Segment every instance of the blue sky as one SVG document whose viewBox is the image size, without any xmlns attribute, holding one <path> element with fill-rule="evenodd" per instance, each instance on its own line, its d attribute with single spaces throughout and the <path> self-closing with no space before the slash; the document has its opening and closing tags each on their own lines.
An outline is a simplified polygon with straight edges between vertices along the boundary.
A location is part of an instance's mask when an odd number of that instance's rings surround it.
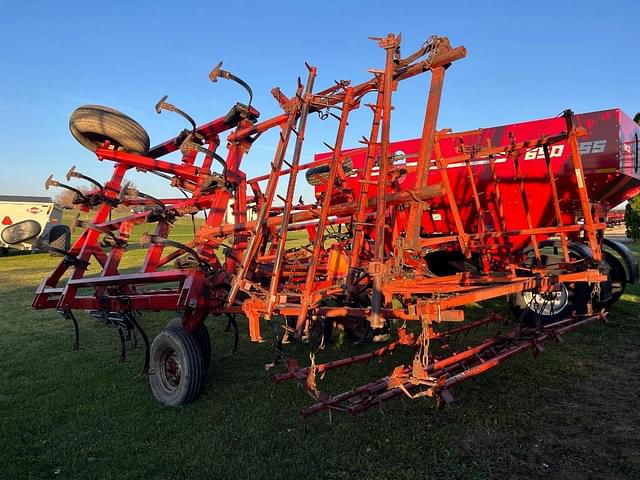
<svg viewBox="0 0 640 480">
<path fill-rule="evenodd" d="M 158 117 L 152 108 L 163 94 L 203 123 L 222 115 L 237 101 L 246 101 L 246 94 L 232 82 L 209 83 L 208 72 L 219 61 L 254 87 L 254 104 L 266 119 L 281 112 L 269 92 L 276 84 L 290 95 L 298 75 L 305 75 L 304 60 L 318 67 L 317 87 L 329 86 L 335 79 L 351 79 L 356 83 L 368 78 L 367 69 L 382 66 L 384 53 L 367 37 L 403 32 L 403 53 L 414 51 L 431 33 L 449 37 L 453 45 L 466 45 L 469 55 L 448 70 L 438 128 L 471 129 L 555 115 L 567 107 L 579 112 L 619 107 L 631 115 L 640 110 L 638 44 L 639 2 L 460 1 L 248 2 L 148 1 L 70 2 L 6 2 L 3 6 L 0 47 L 0 194 L 43 194 L 43 180 L 52 172 L 60 179 L 73 163 L 83 172 L 104 179 L 111 173 L 111 165 L 98 163 L 92 153 L 77 144 L 68 131 L 68 116 L 78 105 L 92 103 L 108 105 L 129 114 L 146 127 L 154 145 L 179 132 L 185 125 L 177 116 L 165 112 Z M 397 139 L 419 136 L 429 76 L 425 75 L 402 84 L 395 101 L 393 136 Z M 310 160 L 314 152 L 323 150 L 322 141 L 333 142 L 335 122 L 312 119 L 303 159 Z M 249 175 L 265 172 L 272 156 L 273 134 L 258 141 L 244 164 Z M 141 189 L 154 194 L 170 194 L 160 178 L 137 175 L 132 178 Z M 347 141 L 348 147 L 369 131 L 364 113 L 355 116 Z"/>
</svg>

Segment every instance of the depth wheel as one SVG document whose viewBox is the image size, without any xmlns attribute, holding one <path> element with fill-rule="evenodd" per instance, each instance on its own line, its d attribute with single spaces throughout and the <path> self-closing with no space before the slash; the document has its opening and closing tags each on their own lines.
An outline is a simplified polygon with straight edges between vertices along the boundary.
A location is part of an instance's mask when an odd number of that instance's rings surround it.
<svg viewBox="0 0 640 480">
<path fill-rule="evenodd" d="M 171 326 L 162 331 L 154 340 L 151 347 L 149 381 L 151 389 L 156 399 L 167 406 L 178 406 L 193 402 L 200 395 L 204 382 L 204 362 L 201 350 L 193 335 L 181 327 Z"/>
<path fill-rule="evenodd" d="M 197 342 L 203 357 L 205 374 L 210 365 L 212 350 L 212 345 L 210 335 L 206 326 L 203 322 L 196 331 L 191 334 Z M 173 317 L 168 323 L 166 327 L 177 327 L 182 328 L 182 317 Z"/>
</svg>

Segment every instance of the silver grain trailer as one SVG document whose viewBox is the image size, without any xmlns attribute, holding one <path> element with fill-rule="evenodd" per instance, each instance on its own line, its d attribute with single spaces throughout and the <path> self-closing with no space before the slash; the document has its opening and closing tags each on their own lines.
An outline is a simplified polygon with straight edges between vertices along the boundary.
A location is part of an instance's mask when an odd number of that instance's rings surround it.
<svg viewBox="0 0 640 480">
<path fill-rule="evenodd" d="M 9 248 L 25 251 L 29 250 L 34 251 L 50 248 L 51 252 L 60 254 L 70 248 L 71 234 L 69 227 L 62 224 L 62 208 L 54 204 L 50 197 L 30 196 L 16 196 L 0 195 L 0 251 L 6 253 Z"/>
</svg>

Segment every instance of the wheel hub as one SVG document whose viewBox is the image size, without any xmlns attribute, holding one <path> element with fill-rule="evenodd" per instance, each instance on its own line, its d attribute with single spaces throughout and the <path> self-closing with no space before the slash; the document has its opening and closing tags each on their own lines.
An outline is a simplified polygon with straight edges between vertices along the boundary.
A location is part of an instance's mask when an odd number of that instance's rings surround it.
<svg viewBox="0 0 640 480">
<path fill-rule="evenodd" d="M 161 363 L 162 367 L 161 372 L 161 377 L 163 385 L 170 390 L 175 389 L 180 384 L 182 367 L 179 359 L 174 350 L 167 350 L 163 355 Z"/>
<path fill-rule="evenodd" d="M 550 291 L 541 293 L 523 292 L 523 297 L 529 309 L 541 316 L 551 316 L 560 312 L 566 307 L 569 301 L 568 291 L 565 285 L 561 284 L 560 290 L 556 291 Z"/>
</svg>

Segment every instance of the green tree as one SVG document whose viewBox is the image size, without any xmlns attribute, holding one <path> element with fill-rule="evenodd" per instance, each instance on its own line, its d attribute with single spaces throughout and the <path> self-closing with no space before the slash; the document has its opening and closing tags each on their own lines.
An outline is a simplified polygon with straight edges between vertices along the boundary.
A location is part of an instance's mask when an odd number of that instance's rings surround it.
<svg viewBox="0 0 640 480">
<path fill-rule="evenodd" d="M 635 241 L 640 240 L 640 194 L 631 198 L 628 202 L 625 209 L 626 236 Z"/>
</svg>

